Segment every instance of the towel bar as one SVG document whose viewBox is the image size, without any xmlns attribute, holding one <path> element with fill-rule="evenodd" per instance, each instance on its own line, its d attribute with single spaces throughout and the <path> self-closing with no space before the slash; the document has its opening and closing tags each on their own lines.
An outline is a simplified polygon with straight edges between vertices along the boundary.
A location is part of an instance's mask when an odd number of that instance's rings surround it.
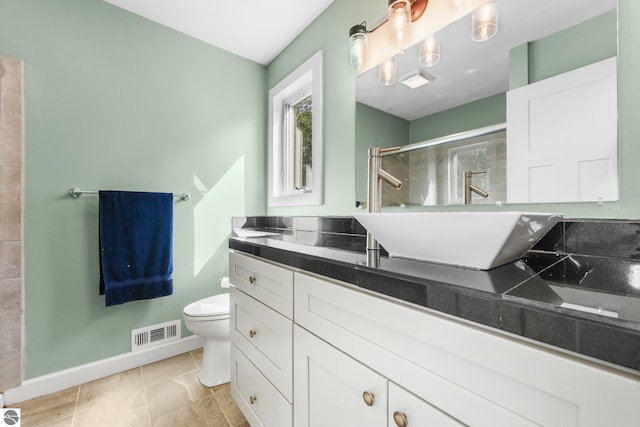
<svg viewBox="0 0 640 427">
<path fill-rule="evenodd" d="M 82 194 L 96 194 L 100 193 L 96 190 L 81 190 L 78 188 L 73 187 L 75 188 L 72 188 L 68 191 L 69 195 L 73 198 L 77 198 Z M 179 197 L 181 201 L 186 201 L 190 199 L 190 194 L 188 193 L 183 193 L 181 194 L 173 194 L 174 197 Z"/>
</svg>

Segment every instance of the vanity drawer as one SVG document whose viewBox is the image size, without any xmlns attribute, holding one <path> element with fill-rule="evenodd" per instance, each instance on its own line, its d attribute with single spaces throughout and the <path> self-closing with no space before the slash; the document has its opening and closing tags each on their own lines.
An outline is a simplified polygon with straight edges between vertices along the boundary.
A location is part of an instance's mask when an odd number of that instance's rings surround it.
<svg viewBox="0 0 640 427">
<path fill-rule="evenodd" d="M 292 321 L 262 304 L 236 288 L 231 288 L 230 322 L 231 336 L 232 341 L 288 400 L 292 402 Z"/>
<path fill-rule="evenodd" d="M 229 275 L 231 284 L 287 317 L 293 320 L 293 272 L 279 266 L 230 251 L 229 258 Z"/>
<path fill-rule="evenodd" d="M 235 345 L 231 345 L 231 393 L 234 400 L 252 426 L 275 427 L 292 427 L 293 410 L 292 406 L 273 386 Z"/>
</svg>

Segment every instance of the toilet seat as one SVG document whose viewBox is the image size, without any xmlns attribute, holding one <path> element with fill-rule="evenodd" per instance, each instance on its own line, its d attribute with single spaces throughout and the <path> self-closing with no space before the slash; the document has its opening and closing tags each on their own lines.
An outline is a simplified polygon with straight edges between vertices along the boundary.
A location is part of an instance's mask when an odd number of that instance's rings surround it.
<svg viewBox="0 0 640 427">
<path fill-rule="evenodd" d="M 194 321 L 206 321 L 223 320 L 229 318 L 229 294 L 221 294 L 201 299 L 188 305 L 184 309 L 183 313 L 185 317 L 188 317 Z"/>
</svg>

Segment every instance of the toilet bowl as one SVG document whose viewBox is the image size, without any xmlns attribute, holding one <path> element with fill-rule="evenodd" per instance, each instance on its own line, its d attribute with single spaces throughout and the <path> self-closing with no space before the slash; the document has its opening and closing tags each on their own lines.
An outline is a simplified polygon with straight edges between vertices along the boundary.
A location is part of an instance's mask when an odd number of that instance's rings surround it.
<svg viewBox="0 0 640 427">
<path fill-rule="evenodd" d="M 229 325 L 229 293 L 204 298 L 188 305 L 184 308 L 183 317 L 187 329 L 195 335 L 200 336 L 204 341 L 202 360 L 198 378 L 202 384 L 209 387 L 228 382 L 230 378 L 230 348 Z"/>
</svg>

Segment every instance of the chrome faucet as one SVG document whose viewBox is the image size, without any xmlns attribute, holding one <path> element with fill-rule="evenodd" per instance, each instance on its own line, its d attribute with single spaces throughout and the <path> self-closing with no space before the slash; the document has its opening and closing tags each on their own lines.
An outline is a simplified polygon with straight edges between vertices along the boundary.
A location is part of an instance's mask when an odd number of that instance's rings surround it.
<svg viewBox="0 0 640 427">
<path fill-rule="evenodd" d="M 390 148 L 369 148 L 369 154 L 368 173 L 369 177 L 368 186 L 368 194 L 367 213 L 379 213 L 381 210 L 382 199 L 381 186 L 381 179 L 398 190 L 402 188 L 403 182 L 382 169 L 382 163 L 381 154 L 383 153 L 395 151 L 400 149 L 400 147 L 392 147 Z M 367 243 L 368 265 L 376 267 L 379 266 L 379 245 L 371 233 L 367 231 Z"/>
<path fill-rule="evenodd" d="M 484 198 L 488 198 L 489 193 L 479 188 L 472 183 L 472 175 L 477 174 L 486 173 L 486 171 L 473 172 L 471 171 L 464 171 L 464 177 L 463 181 L 464 191 L 464 204 L 466 205 L 472 203 L 472 192 L 473 192 Z"/>
</svg>

